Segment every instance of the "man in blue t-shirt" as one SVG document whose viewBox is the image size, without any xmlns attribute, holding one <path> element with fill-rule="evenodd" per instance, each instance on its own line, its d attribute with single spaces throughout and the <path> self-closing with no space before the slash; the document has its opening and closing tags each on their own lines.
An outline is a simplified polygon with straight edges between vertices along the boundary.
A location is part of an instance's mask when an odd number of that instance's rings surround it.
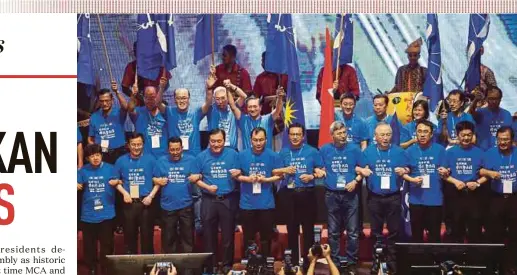
<svg viewBox="0 0 517 275">
<path fill-rule="evenodd" d="M 497 87 L 487 87 L 487 95 L 486 99 L 488 104 L 487 107 L 477 109 L 473 107 L 477 105 L 478 97 L 471 104 L 470 112 L 476 121 L 476 130 L 478 139 L 478 146 L 485 151 L 496 146 L 496 133 L 499 128 L 503 126 L 511 126 L 512 122 L 512 116 L 510 112 L 500 107 L 501 100 L 503 95 L 502 91 Z"/>
<path fill-rule="evenodd" d="M 279 153 L 283 163 L 284 168 L 276 169 L 274 174 L 284 176 L 286 184 L 280 189 L 285 195 L 285 200 L 289 202 L 286 206 L 287 217 L 288 245 L 293 254 L 293 263 L 298 264 L 299 257 L 298 235 L 300 224 L 302 227 L 304 241 L 302 255 L 305 259 L 304 264 L 306 268 L 309 263 L 306 257 L 309 249 L 314 242 L 314 225 L 316 221 L 316 209 L 315 205 L 316 201 L 315 184 L 315 169 L 324 167 L 321 158 L 317 150 L 313 147 L 305 143 L 305 127 L 298 123 L 293 123 L 288 127 L 289 142 L 290 144 L 284 147 Z"/>
<path fill-rule="evenodd" d="M 359 240 L 359 199 L 358 195 L 362 176 L 356 174 L 356 168 L 360 163 L 362 157 L 362 153 L 358 145 L 348 141 L 348 127 L 341 121 L 334 121 L 329 128 L 334 142 L 325 145 L 320 149 L 320 153 L 324 168 L 326 192 L 325 197 L 325 201 L 328 211 L 328 219 L 329 243 L 332 255 L 332 260 L 336 263 L 340 263 L 340 243 L 341 233 L 345 230 L 347 231 L 346 252 L 346 260 L 349 265 L 349 270 L 356 272 L 356 266 L 358 262 Z"/>
<path fill-rule="evenodd" d="M 267 135 L 266 147 L 273 149 L 273 135 L 274 121 L 279 118 L 282 113 L 283 107 L 283 102 L 285 95 L 284 89 L 280 87 L 277 92 L 278 95 L 275 109 L 269 114 L 265 115 L 261 115 L 262 103 L 260 99 L 253 96 L 248 97 L 245 102 L 247 114 L 243 114 L 238 108 L 231 107 L 238 122 L 242 137 L 243 150 L 251 148 L 251 142 L 249 138 L 253 129 L 260 127 L 265 128 Z"/>
<path fill-rule="evenodd" d="M 162 246 L 162 253 L 179 253 L 173 249 L 175 242 L 181 245 L 181 251 L 184 253 L 192 253 L 194 244 L 193 233 L 194 216 L 191 184 L 188 177 L 190 176 L 195 158 L 187 154 L 183 154 L 183 147 L 181 138 L 172 136 L 168 142 L 169 152 L 169 156 L 165 156 L 158 159 L 153 172 L 153 183 L 160 186 L 161 191 L 160 204 L 161 208 L 162 230 L 161 236 Z"/>
<path fill-rule="evenodd" d="M 395 244 L 398 240 L 398 235 L 401 222 L 401 195 L 400 191 L 402 184 L 402 177 L 410 172 L 409 167 L 409 158 L 406 152 L 398 146 L 391 144 L 392 134 L 392 130 L 389 124 L 382 122 L 375 127 L 375 134 L 376 144 L 368 147 L 363 153 L 363 157 L 358 171 L 363 177 L 367 177 L 366 183 L 369 194 L 367 204 L 371 218 L 371 230 L 376 239 L 374 246 L 374 264 L 371 271 L 377 274 L 379 267 L 376 263 L 378 255 L 375 252 L 375 248 L 380 247 L 384 240 L 383 231 L 384 220 L 386 222 L 389 233 L 386 242 L 387 251 L 386 251 L 388 267 L 392 272 L 396 272 Z"/>
<path fill-rule="evenodd" d="M 452 90 L 448 95 L 446 99 L 450 110 L 447 110 L 447 108 L 443 108 L 443 112 L 440 114 L 440 118 L 438 122 L 438 134 L 441 142 L 446 146 L 453 146 L 459 144 L 458 137 L 456 133 L 456 124 L 463 121 L 468 121 L 475 124 L 473 117 L 469 114 L 464 112 L 463 110 L 465 99 L 465 95 L 462 91 L 458 90 Z M 473 144 L 477 143 L 475 135 L 472 140 Z"/>
<path fill-rule="evenodd" d="M 125 147 L 125 140 L 124 125 L 127 115 L 128 104 L 124 96 L 118 90 L 116 82 L 112 81 L 112 90 L 117 96 L 120 106 L 120 107 L 113 106 L 114 101 L 112 92 L 107 89 L 101 89 L 98 96 L 98 102 L 100 106 L 99 110 L 92 114 L 90 118 L 90 122 L 88 138 L 88 143 L 91 144 L 95 143 L 101 145 L 103 156 L 103 160 L 111 164 L 114 164 L 118 158 L 126 152 Z"/>
<path fill-rule="evenodd" d="M 497 146 L 488 150 L 485 154 L 483 160 L 483 167 L 480 171 L 480 174 L 491 179 L 491 189 L 492 197 L 489 206 L 489 221 L 487 224 L 487 232 L 490 242 L 495 243 L 505 243 L 505 235 L 508 237 L 508 247 L 506 260 L 505 264 L 508 270 L 517 268 L 517 260 L 515 256 L 517 253 L 517 149 L 511 144 L 514 138 L 512 129 L 508 126 L 503 126 L 497 130 L 496 134 L 497 142 Z M 508 235 L 504 234 L 508 227 Z"/>
<path fill-rule="evenodd" d="M 237 151 L 238 147 L 238 140 L 237 121 L 234 113 L 237 111 L 241 112 L 238 106 L 242 106 L 242 102 L 248 97 L 242 89 L 235 85 L 228 83 L 229 87 L 227 88 L 222 86 L 216 87 L 213 91 L 213 95 L 215 103 L 211 106 L 210 110 L 207 115 L 208 125 L 208 130 L 219 128 L 225 131 L 226 135 L 225 146 L 230 147 Z M 239 96 L 240 98 L 234 99 L 231 91 L 235 91 Z"/>
<path fill-rule="evenodd" d="M 165 110 L 161 105 L 161 100 L 163 93 L 163 88 L 165 84 L 161 82 L 159 90 L 153 86 L 146 87 L 144 91 L 144 102 L 145 106 L 136 107 L 136 94 L 132 94 L 128 109 L 128 113 L 135 126 L 135 132 L 142 134 L 144 141 L 144 151 L 148 154 L 152 154 L 156 159 L 167 154 L 167 146 L 168 134 Z"/>
<path fill-rule="evenodd" d="M 424 240 L 424 230 L 429 231 L 428 242 L 433 243 L 439 243 L 441 239 L 440 237 L 442 217 L 442 210 L 443 198 L 441 177 L 445 177 L 449 174 L 446 168 L 445 149 L 440 145 L 433 142 L 434 127 L 432 123 L 426 120 L 419 120 L 416 125 L 417 143 L 410 146 L 407 150 L 411 165 L 410 167 L 411 173 L 408 175 L 404 175 L 404 179 L 409 182 L 409 205 L 412 241 L 421 244 Z"/>
<path fill-rule="evenodd" d="M 280 176 L 272 174 L 273 170 L 282 167 L 280 156 L 268 148 L 265 148 L 266 142 L 266 132 L 264 128 L 258 127 L 252 131 L 251 138 L 252 148 L 240 152 L 239 157 L 239 161 L 242 174 L 237 178 L 241 182 L 240 195 L 240 215 L 244 239 L 244 248 L 255 243 L 256 232 L 260 232 L 260 239 L 261 249 L 260 254 L 264 257 L 269 257 L 271 254 L 270 244 L 275 215 L 274 216 L 275 202 L 273 192 L 275 182 L 280 180 Z"/>
<path fill-rule="evenodd" d="M 222 238 L 221 239 L 221 244 L 223 251 L 222 263 L 225 270 L 224 275 L 230 270 L 233 263 L 235 223 L 235 214 L 237 210 L 238 195 L 235 191 L 235 178 L 240 175 L 238 153 L 234 150 L 224 146 L 225 134 L 223 130 L 217 128 L 212 130 L 208 133 L 209 139 L 209 148 L 201 152 L 196 158 L 193 173 L 190 180 L 198 185 L 202 190 L 201 216 L 203 227 L 203 241 L 205 252 L 216 253 L 218 246 L 217 242 L 218 238 L 218 226 L 220 226 Z M 217 255 L 211 256 L 211 265 L 207 266 L 211 271 L 217 262 Z"/>
<path fill-rule="evenodd" d="M 106 255 L 113 255 L 114 243 L 114 238 L 113 234 L 115 211 L 115 190 L 113 186 L 118 183 L 117 177 L 113 166 L 102 161 L 101 145 L 96 144 L 90 144 L 85 149 L 86 158 L 89 162 L 77 172 L 77 190 L 84 192 L 80 217 L 82 224 L 84 256 L 84 261 L 90 270 L 90 274 L 97 274 L 96 267 L 99 262 L 104 270 L 107 268 Z M 100 260 L 97 262 L 97 240 L 100 244 Z"/>
<path fill-rule="evenodd" d="M 347 141 L 348 144 L 354 144 L 358 146 L 362 150 L 366 149 L 368 141 L 368 129 L 365 121 L 361 118 L 355 115 L 354 112 L 356 104 L 356 96 L 351 93 L 345 93 L 340 96 L 341 111 L 335 111 L 335 121 L 342 121 L 345 125 L 347 129 L 346 131 Z"/>
<path fill-rule="evenodd" d="M 154 198 L 159 189 L 158 185 L 153 185 L 152 178 L 156 160 L 152 154 L 144 151 L 145 145 L 145 141 L 142 133 L 131 133 L 128 138 L 129 153 L 124 155 L 117 160 L 115 167 L 120 179 L 117 189 L 123 196 L 124 203 L 123 207 L 124 219 L 124 241 L 127 254 L 137 254 L 137 247 L 138 231 L 140 235 L 141 250 L 142 254 L 154 254 L 153 244 L 154 230 Z"/>
<path fill-rule="evenodd" d="M 367 134 L 368 140 L 368 144 L 375 144 L 376 142 L 375 135 L 375 131 L 376 127 L 380 122 L 384 122 L 388 124 L 391 124 L 394 115 L 388 115 L 387 110 L 389 99 L 387 95 L 383 94 L 379 94 L 374 96 L 373 101 L 373 108 L 374 114 L 366 119 Z M 398 136 L 394 139 L 398 140 Z"/>
<path fill-rule="evenodd" d="M 478 174 L 482 166 L 482 150 L 472 144 L 475 131 L 475 127 L 473 123 L 469 121 L 463 121 L 456 124 L 456 134 L 459 144 L 447 150 L 446 154 L 447 166 L 450 172 L 450 176 L 446 178 L 447 182 L 444 187 L 447 211 L 449 211 L 452 218 L 450 225 L 450 237 L 452 242 L 456 242 L 463 243 L 466 236 L 469 243 L 477 243 L 481 242 L 481 200 L 484 191 L 482 185 L 488 180 Z"/>
</svg>

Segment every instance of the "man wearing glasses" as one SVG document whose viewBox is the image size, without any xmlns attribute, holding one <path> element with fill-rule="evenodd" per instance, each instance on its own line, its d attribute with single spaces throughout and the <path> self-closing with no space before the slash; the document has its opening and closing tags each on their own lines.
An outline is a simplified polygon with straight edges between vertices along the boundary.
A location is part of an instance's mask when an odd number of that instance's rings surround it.
<svg viewBox="0 0 517 275">
<path fill-rule="evenodd" d="M 400 67 L 397 71 L 395 81 L 395 85 L 391 91 L 391 93 L 402 92 L 418 92 L 423 91 L 423 86 L 425 79 L 427 68 L 419 65 L 418 62 L 420 55 L 422 41 L 421 37 L 413 42 L 407 47 L 406 51 L 409 62 L 408 64 Z"/>
<path fill-rule="evenodd" d="M 460 90 L 453 90 L 448 94 L 447 98 L 447 102 L 449 106 L 449 110 L 443 109 L 443 111 L 440 115 L 440 119 L 438 125 L 439 136 L 446 146 L 452 146 L 460 144 L 460 142 L 456 133 L 456 125 L 460 122 L 464 121 L 468 121 L 475 125 L 475 122 L 473 118 L 470 114 L 464 112 L 463 110 L 465 99 L 465 94 Z M 471 143 L 476 144 L 476 136 L 474 136 Z"/>
<path fill-rule="evenodd" d="M 128 108 L 128 113 L 132 121 L 135 125 L 135 131 L 143 135 L 145 152 L 151 154 L 156 158 L 167 155 L 167 126 L 163 107 L 159 108 L 166 82 L 163 78 L 160 83 L 160 87 L 150 86 L 145 87 L 144 92 L 144 106 L 137 107 L 136 90 L 133 91 Z"/>
</svg>

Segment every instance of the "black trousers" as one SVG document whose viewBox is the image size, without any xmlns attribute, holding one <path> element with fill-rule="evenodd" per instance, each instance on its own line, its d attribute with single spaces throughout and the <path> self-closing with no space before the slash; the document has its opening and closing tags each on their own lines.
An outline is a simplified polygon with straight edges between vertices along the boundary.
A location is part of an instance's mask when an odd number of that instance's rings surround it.
<svg viewBox="0 0 517 275">
<path fill-rule="evenodd" d="M 317 210 L 315 188 L 297 188 L 295 189 L 284 189 L 286 193 L 286 199 L 289 203 L 286 210 L 287 214 L 288 248 L 292 250 L 292 254 L 293 264 L 299 265 L 300 256 L 304 257 L 304 263 L 308 264 L 307 254 L 309 250 L 315 242 L 314 235 L 314 227 L 316 220 Z M 298 238 L 300 230 L 300 225 L 302 226 L 303 236 L 303 250 L 301 250 L 301 255 L 299 255 L 299 249 Z"/>
<path fill-rule="evenodd" d="M 270 244 L 272 237 L 274 221 L 274 209 L 254 210 L 248 210 L 240 209 L 240 217 L 242 226 L 244 241 L 244 251 L 246 251 L 247 246 L 255 242 L 256 233 L 260 233 L 260 241 L 261 247 L 260 254 L 264 257 L 269 257 L 271 254 L 271 246 Z"/>
<path fill-rule="evenodd" d="M 140 233 L 141 254 L 154 254 L 153 240 L 154 234 L 154 213 L 153 204 L 146 206 L 139 200 L 134 200 L 133 203 L 124 204 L 124 241 L 126 250 L 126 254 L 138 254 L 137 247 L 138 233 Z"/>
<path fill-rule="evenodd" d="M 115 227 L 119 227 L 123 225 L 123 218 L 124 216 L 123 211 L 123 207 L 124 203 L 122 194 L 120 192 L 116 192 L 115 197 L 115 207 L 116 215 L 114 223 Z M 108 152 L 102 153 L 104 162 L 114 165 L 117 159 L 121 156 L 127 152 L 125 146 L 123 146 L 118 148 L 109 150 Z"/>
<path fill-rule="evenodd" d="M 392 271 L 396 271 L 396 253 L 395 244 L 398 240 L 401 221 L 402 210 L 401 205 L 401 196 L 399 192 L 384 196 L 379 195 L 369 192 L 367 202 L 368 207 L 371 219 L 371 229 L 374 236 L 375 236 L 374 253 L 373 257 L 374 261 L 373 269 L 378 271 L 377 260 L 377 255 L 375 252 L 375 247 L 386 247 L 385 253 L 388 266 Z M 382 233 L 384 225 L 384 222 L 386 222 L 389 233 L 386 241 Z"/>
<path fill-rule="evenodd" d="M 82 222 L 83 243 L 84 253 L 84 260 L 89 269 L 94 269 L 99 262 L 102 266 L 106 267 L 106 255 L 112 255 L 114 250 L 113 222 L 113 218 L 109 220 L 106 220 L 99 223 L 90 223 Z M 97 254 L 97 241 L 100 245 L 100 256 L 98 261 Z"/>
<path fill-rule="evenodd" d="M 410 212 L 411 228 L 412 237 L 412 241 L 416 243 L 424 243 L 424 230 L 427 230 L 429 232 L 428 237 L 428 243 L 439 243 L 441 239 L 440 236 L 441 231 L 442 213 L 442 206 L 430 206 L 422 205 L 410 204 L 409 208 Z"/>
<path fill-rule="evenodd" d="M 193 252 L 194 242 L 194 212 L 192 206 L 188 206 L 188 207 L 181 209 L 170 211 L 161 209 L 162 227 L 161 237 L 162 245 L 162 253 L 170 254 L 171 253 L 179 253 L 179 251 L 175 251 L 174 244 L 177 243 L 181 246 L 181 252 L 185 253 L 189 253 Z"/>
<path fill-rule="evenodd" d="M 215 254 L 206 264 L 207 270 L 212 270 L 217 265 L 217 256 L 216 252 L 218 249 L 218 228 L 220 228 L 222 237 L 221 244 L 223 252 L 222 262 L 225 267 L 231 267 L 233 263 L 234 249 L 235 220 L 237 209 L 237 193 L 232 193 L 225 196 L 217 197 L 203 193 L 201 207 L 201 219 L 203 226 L 203 243 L 205 252 L 210 252 Z"/>
<path fill-rule="evenodd" d="M 481 208 L 485 206 L 482 205 L 482 189 L 478 189 L 473 191 L 461 190 L 462 191 L 457 190 L 452 198 L 453 212 L 453 218 L 451 228 L 451 232 L 450 241 L 458 243 L 463 243 L 466 236 L 468 243 L 482 243 L 482 234 L 481 223 L 482 215 Z"/>
<path fill-rule="evenodd" d="M 491 218 L 491 222 L 487 226 L 488 235 L 491 243 L 504 243 L 506 237 L 508 240 L 508 247 L 506 260 L 506 264 L 517 268 L 517 193 L 510 195 L 495 194 L 493 193 L 489 209 L 489 213 Z M 506 234 L 506 230 L 508 227 L 508 234 Z"/>
</svg>

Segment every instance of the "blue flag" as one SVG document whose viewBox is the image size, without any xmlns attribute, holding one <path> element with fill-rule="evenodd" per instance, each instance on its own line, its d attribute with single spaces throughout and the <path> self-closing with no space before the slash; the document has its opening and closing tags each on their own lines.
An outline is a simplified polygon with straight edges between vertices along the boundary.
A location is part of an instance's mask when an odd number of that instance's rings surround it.
<svg viewBox="0 0 517 275">
<path fill-rule="evenodd" d="M 471 14 L 469 22 L 469 31 L 467 49 L 467 55 L 469 65 L 465 75 L 465 90 L 468 92 L 472 91 L 474 88 L 480 84 L 480 78 L 481 74 L 480 69 L 481 62 L 480 60 L 481 56 L 480 49 L 483 43 L 486 39 L 489 31 L 490 21 L 490 17 L 486 14 Z"/>
<path fill-rule="evenodd" d="M 391 143 L 396 145 L 399 146 L 400 142 L 400 132 L 401 124 L 399 120 L 396 112 L 395 112 L 391 121 L 390 122 L 390 126 L 392 130 L 392 138 Z"/>
<path fill-rule="evenodd" d="M 77 43 L 78 47 L 77 72 L 77 82 L 89 85 L 95 85 L 95 78 L 93 62 L 92 53 L 92 45 L 90 33 L 90 14 L 80 14 L 76 17 L 78 18 L 77 29 Z"/>
<path fill-rule="evenodd" d="M 273 14 L 268 17 L 268 29 L 266 43 L 266 48 L 265 71 L 275 73 L 288 75 L 288 81 L 286 97 L 286 105 L 284 113 L 284 121 L 287 129 L 290 125 L 296 122 L 305 125 L 304 111 L 300 81 L 298 59 L 297 60 L 296 44 L 292 22 L 292 18 L 290 14 Z M 289 146 L 287 131 L 284 131 L 283 142 L 283 147 Z"/>
<path fill-rule="evenodd" d="M 430 109 L 434 112 L 440 100 L 444 99 L 443 91 L 443 87 L 441 71 L 441 52 L 440 39 L 438 25 L 438 18 L 436 14 L 427 14 L 427 24 L 426 36 L 428 51 L 428 69 L 427 71 L 423 89 L 423 95 L 429 99 Z"/>
<path fill-rule="evenodd" d="M 338 49 L 340 50 L 339 57 L 339 65 L 347 64 L 352 63 L 353 53 L 353 22 L 351 14 L 345 14 L 344 16 L 341 14 L 337 14 L 336 18 L 335 27 L 335 32 L 333 48 L 333 70 L 337 69 Z M 339 48 L 340 43 L 341 47 Z"/>
<path fill-rule="evenodd" d="M 220 46 L 217 33 L 218 33 L 218 26 L 222 15 L 218 14 L 199 14 L 197 17 L 195 37 L 194 52 L 194 64 L 197 64 L 198 61 L 209 55 L 218 51 Z M 215 45 L 212 49 L 212 42 Z"/>
<path fill-rule="evenodd" d="M 170 70 L 176 67 L 176 57 L 172 14 L 139 14 L 137 18 L 138 25 L 137 38 L 137 47 L 136 51 L 137 57 L 137 74 L 147 79 L 157 79 L 160 73 L 161 67 L 165 65 L 166 69 Z"/>
</svg>

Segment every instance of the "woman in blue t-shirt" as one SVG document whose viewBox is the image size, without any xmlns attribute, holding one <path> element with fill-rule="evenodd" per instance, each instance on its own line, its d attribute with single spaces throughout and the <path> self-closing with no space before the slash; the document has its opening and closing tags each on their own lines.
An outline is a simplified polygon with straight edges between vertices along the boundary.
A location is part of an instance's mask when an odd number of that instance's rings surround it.
<svg viewBox="0 0 517 275">
<path fill-rule="evenodd" d="M 115 211 L 114 201 L 115 197 L 115 190 L 114 186 L 118 184 L 113 166 L 102 161 L 102 149 L 100 145 L 96 144 L 90 144 L 85 149 L 85 155 L 89 163 L 81 168 L 78 172 L 77 177 L 77 191 L 84 190 L 81 214 L 84 254 L 84 259 L 86 264 L 90 270 L 90 274 L 96 274 L 97 257 L 97 241 L 100 241 L 100 263 L 104 270 L 105 266 L 105 256 L 113 254 L 114 241 L 113 230 Z"/>
</svg>

